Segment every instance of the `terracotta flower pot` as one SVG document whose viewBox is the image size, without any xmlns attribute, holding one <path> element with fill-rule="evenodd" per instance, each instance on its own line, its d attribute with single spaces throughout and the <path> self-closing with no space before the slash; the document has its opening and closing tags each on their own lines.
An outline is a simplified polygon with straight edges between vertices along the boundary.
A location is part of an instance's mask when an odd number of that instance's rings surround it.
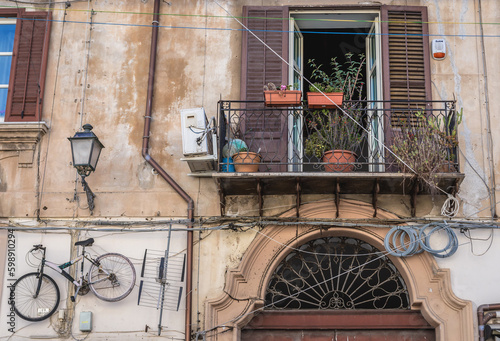
<svg viewBox="0 0 500 341">
<path fill-rule="evenodd" d="M 351 151 L 343 150 L 332 150 L 324 153 L 322 158 L 322 162 L 330 164 L 324 166 L 326 172 L 350 172 L 354 170 L 354 163 L 356 160 L 357 155 Z"/>
<path fill-rule="evenodd" d="M 317 92 L 307 92 L 307 99 L 309 108 L 336 108 L 336 103 L 338 106 L 342 106 L 343 98 L 343 93 L 341 92 L 326 93 L 324 94 Z M 332 101 L 335 103 L 333 105 Z"/>
<path fill-rule="evenodd" d="M 266 106 L 272 106 L 276 107 L 285 106 L 298 106 L 301 104 L 301 100 L 302 92 L 298 90 L 269 90 L 264 92 L 265 102 Z"/>
<path fill-rule="evenodd" d="M 257 172 L 258 170 L 261 159 L 260 155 L 256 153 L 252 152 L 240 152 L 232 155 L 234 166 L 236 172 Z"/>
</svg>

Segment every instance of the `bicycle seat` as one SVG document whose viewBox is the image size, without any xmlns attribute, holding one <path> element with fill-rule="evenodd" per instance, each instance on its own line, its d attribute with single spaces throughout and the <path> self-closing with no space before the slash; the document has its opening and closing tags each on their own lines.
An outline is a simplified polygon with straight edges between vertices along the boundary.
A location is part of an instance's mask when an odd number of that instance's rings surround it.
<svg viewBox="0 0 500 341">
<path fill-rule="evenodd" d="M 94 239 L 93 238 L 89 238 L 89 239 L 81 241 L 76 242 L 75 245 L 76 246 L 92 246 L 92 245 L 94 241 Z"/>
</svg>

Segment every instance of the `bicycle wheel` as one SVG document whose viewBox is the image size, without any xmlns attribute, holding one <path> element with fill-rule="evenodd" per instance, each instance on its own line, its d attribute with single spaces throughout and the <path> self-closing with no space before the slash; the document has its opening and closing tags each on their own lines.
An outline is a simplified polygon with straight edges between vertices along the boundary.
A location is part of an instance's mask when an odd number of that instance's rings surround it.
<svg viewBox="0 0 500 341">
<path fill-rule="evenodd" d="M 60 298 L 59 288 L 52 278 L 44 274 L 42 274 L 40 278 L 40 274 L 35 272 L 26 274 L 19 278 L 14 284 L 14 295 L 13 304 L 16 314 L 23 319 L 30 321 L 41 321 L 49 317 L 54 313 L 58 306 Z M 40 287 L 39 294 L 35 297 L 36 291 L 40 281 Z"/>
<path fill-rule="evenodd" d="M 105 301 L 114 302 L 121 300 L 128 296 L 134 287 L 136 278 L 135 268 L 128 258 L 120 254 L 114 253 L 109 253 L 99 256 L 96 260 L 98 266 L 92 264 L 88 275 L 90 288 L 97 297 Z"/>
</svg>

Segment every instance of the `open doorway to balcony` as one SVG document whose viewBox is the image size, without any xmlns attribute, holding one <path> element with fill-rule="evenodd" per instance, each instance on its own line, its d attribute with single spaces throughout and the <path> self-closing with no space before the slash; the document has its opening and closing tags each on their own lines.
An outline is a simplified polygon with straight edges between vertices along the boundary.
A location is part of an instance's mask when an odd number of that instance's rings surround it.
<svg viewBox="0 0 500 341">
<path fill-rule="evenodd" d="M 289 61 L 290 59 L 289 78 L 290 84 L 306 93 L 309 88 L 311 82 L 315 82 L 312 75 L 314 69 L 310 62 L 313 59 L 316 65 L 322 65 L 322 69 L 330 75 L 332 71 L 330 62 L 334 59 L 342 65 L 347 61 L 346 54 L 352 54 L 356 60 L 361 53 L 366 57 L 365 65 L 362 69 L 362 92 L 353 99 L 366 101 L 361 104 L 362 114 L 358 115 L 361 124 L 368 132 L 360 131 L 364 137 L 355 152 L 361 157 L 358 170 L 367 171 L 382 171 L 383 157 L 383 149 L 379 147 L 383 140 L 383 133 L 382 120 L 376 117 L 376 101 L 381 100 L 381 65 L 380 28 L 379 13 L 375 11 L 323 11 L 311 12 L 291 11 L 290 16 Z M 311 133 L 307 125 L 309 112 L 305 111 L 303 116 L 290 116 L 288 124 L 289 134 L 288 158 L 294 166 L 288 171 L 314 171 L 318 161 L 314 155 L 306 155 L 304 148 L 305 142 Z M 305 78 L 300 77 L 301 73 Z"/>
</svg>

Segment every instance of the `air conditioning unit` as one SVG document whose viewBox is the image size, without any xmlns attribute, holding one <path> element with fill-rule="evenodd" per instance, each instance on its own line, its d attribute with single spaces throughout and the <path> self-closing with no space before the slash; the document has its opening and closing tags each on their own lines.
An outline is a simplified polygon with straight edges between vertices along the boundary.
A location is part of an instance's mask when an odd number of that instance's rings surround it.
<svg viewBox="0 0 500 341">
<path fill-rule="evenodd" d="M 207 119 L 204 108 L 194 108 L 190 109 L 181 109 L 181 121 L 182 141 L 184 158 L 180 160 L 188 162 L 191 172 L 197 173 L 213 171 L 215 168 L 215 162 L 217 158 L 215 117 L 209 122 Z"/>
</svg>

